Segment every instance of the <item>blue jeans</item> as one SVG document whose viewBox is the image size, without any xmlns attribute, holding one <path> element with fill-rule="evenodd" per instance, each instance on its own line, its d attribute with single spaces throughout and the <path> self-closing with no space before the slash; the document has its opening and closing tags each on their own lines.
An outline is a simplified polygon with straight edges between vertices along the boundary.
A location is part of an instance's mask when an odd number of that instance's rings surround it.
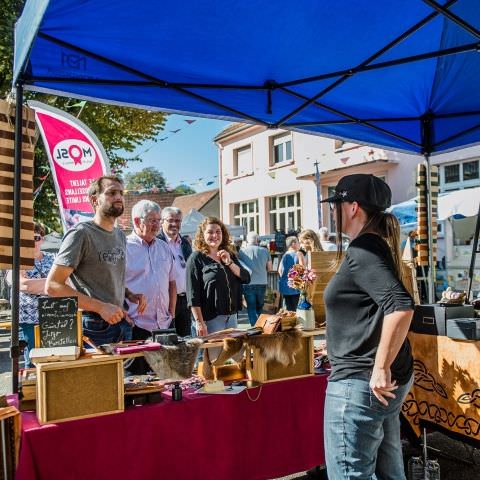
<svg viewBox="0 0 480 480">
<path fill-rule="evenodd" d="M 265 296 L 266 289 L 266 285 L 243 285 L 243 292 L 247 305 L 247 309 L 249 321 L 251 326 L 254 326 L 259 316 L 262 312 Z"/>
<path fill-rule="evenodd" d="M 328 382 L 325 404 L 324 419 L 324 436 L 327 470 L 329 480 L 363 479 L 394 480 L 405 480 L 400 434 L 400 421 L 399 417 L 402 404 L 412 385 L 414 378 L 394 391 L 396 399 L 388 399 L 388 408 L 381 404 L 371 391 L 369 384 L 369 374 L 355 376 L 355 377 L 337 381 Z"/>
<path fill-rule="evenodd" d="M 82 316 L 83 326 L 83 333 L 97 346 L 110 343 L 116 343 L 125 340 L 130 340 L 132 337 L 132 328 L 125 319 L 113 325 L 106 322 L 97 314 L 93 312 L 83 312 Z"/>
<path fill-rule="evenodd" d="M 35 347 L 34 324 L 24 323 L 19 323 L 19 340 L 24 340 L 27 344 L 25 348 L 24 347 L 24 352 L 25 368 L 33 367 L 33 363 L 31 365 L 29 353 L 31 349 Z"/>
</svg>

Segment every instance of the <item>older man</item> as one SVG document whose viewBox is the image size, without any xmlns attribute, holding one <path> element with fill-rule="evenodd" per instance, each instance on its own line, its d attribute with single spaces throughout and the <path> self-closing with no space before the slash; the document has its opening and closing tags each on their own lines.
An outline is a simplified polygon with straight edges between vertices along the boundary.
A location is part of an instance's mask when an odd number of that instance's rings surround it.
<svg viewBox="0 0 480 480">
<path fill-rule="evenodd" d="M 123 181 L 116 176 L 102 176 L 92 182 L 89 188 L 88 195 L 95 213 L 92 221 L 83 222 L 78 224 L 66 233 L 55 261 L 46 281 L 45 292 L 51 296 L 77 296 L 79 308 L 83 308 L 83 331 L 97 345 L 119 341 L 124 338 L 129 329 L 125 320 L 127 316 L 124 307 L 124 299 L 138 305 L 138 311 L 142 312 L 146 305 L 144 295 L 132 293 L 125 285 L 125 272 L 126 242 L 124 233 L 115 226 L 115 220 L 124 212 Z M 70 279 L 75 289 L 68 284 Z"/>
<path fill-rule="evenodd" d="M 266 248 L 258 246 L 259 238 L 256 232 L 249 232 L 247 236 L 247 246 L 241 248 L 239 255 L 239 259 L 251 273 L 251 279 L 249 284 L 243 286 L 243 291 L 247 306 L 249 321 L 252 326 L 256 323 L 258 317 L 262 312 L 268 279 L 266 274 L 272 270 L 272 263 L 269 251 Z"/>
<path fill-rule="evenodd" d="M 126 286 L 130 289 L 142 288 L 148 304 L 143 312 L 139 312 L 136 304 L 129 302 L 129 314 L 135 325 L 132 334 L 133 340 L 143 340 L 149 337 L 153 330 L 168 328 L 172 322 L 175 310 L 176 298 L 176 291 L 173 256 L 165 242 L 157 238 L 161 221 L 161 208 L 157 203 L 147 200 L 142 200 L 133 206 L 132 215 L 133 231 L 127 238 Z M 147 366 L 141 358 L 128 369 L 135 374 L 146 373 Z"/>
<path fill-rule="evenodd" d="M 180 231 L 182 219 L 182 213 L 180 209 L 173 207 L 165 207 L 162 212 L 162 226 L 159 237 L 167 243 L 173 256 L 175 265 L 175 278 L 177 290 L 177 298 L 174 322 L 177 334 L 181 336 L 191 335 L 191 315 L 190 310 L 187 305 L 186 290 L 186 261 L 193 251 L 190 242 L 185 238 L 180 235 Z"/>
</svg>

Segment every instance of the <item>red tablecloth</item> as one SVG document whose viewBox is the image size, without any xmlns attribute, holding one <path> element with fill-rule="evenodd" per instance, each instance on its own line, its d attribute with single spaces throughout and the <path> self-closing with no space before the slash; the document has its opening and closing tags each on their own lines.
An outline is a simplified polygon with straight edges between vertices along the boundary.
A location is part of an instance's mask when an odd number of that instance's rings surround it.
<svg viewBox="0 0 480 480">
<path fill-rule="evenodd" d="M 264 384 L 258 400 L 254 401 L 258 393 L 257 389 L 250 389 L 250 400 L 245 391 L 237 395 L 186 395 L 181 402 L 172 402 L 169 398 L 159 404 L 129 408 L 124 413 L 43 426 L 39 425 L 33 412 L 22 413 L 22 442 L 16 480 L 46 479 L 51 480 L 119 479 L 145 480 L 162 478 L 216 480 L 244 480 L 269 479 L 304 470 L 324 462 L 323 433 L 323 407 L 327 380 L 324 375 Z"/>
</svg>

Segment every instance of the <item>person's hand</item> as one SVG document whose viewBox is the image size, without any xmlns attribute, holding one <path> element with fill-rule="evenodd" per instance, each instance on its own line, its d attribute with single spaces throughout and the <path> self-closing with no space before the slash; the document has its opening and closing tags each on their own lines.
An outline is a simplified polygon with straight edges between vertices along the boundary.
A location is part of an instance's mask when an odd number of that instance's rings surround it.
<svg viewBox="0 0 480 480">
<path fill-rule="evenodd" d="M 206 324 L 204 320 L 196 320 L 196 325 L 197 335 L 201 337 L 207 335 L 208 332 Z"/>
<path fill-rule="evenodd" d="M 224 264 L 230 264 L 232 261 L 230 255 L 230 253 L 226 250 L 219 250 L 217 253 L 217 255 Z"/>
<path fill-rule="evenodd" d="M 124 317 L 125 313 L 123 309 L 115 305 L 108 303 L 103 303 L 101 308 L 97 313 L 108 323 L 112 325 L 117 323 L 121 321 Z"/>
<path fill-rule="evenodd" d="M 390 369 L 385 369 L 379 368 L 374 366 L 371 377 L 370 382 L 370 387 L 372 392 L 375 396 L 383 405 L 388 406 L 388 402 L 387 399 L 393 399 L 397 396 L 392 392 L 398 388 L 395 381 L 392 382 L 391 377 L 391 373 Z"/>
<path fill-rule="evenodd" d="M 147 300 L 145 295 L 143 294 L 139 294 L 129 293 L 127 299 L 132 303 L 138 304 L 138 308 L 137 310 L 140 315 L 144 312 L 147 305 Z"/>
</svg>

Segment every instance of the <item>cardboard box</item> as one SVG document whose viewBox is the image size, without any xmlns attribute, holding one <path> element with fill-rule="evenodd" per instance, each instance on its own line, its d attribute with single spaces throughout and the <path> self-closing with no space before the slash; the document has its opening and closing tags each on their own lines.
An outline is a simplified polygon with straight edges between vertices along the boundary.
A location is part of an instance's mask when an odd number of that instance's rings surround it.
<svg viewBox="0 0 480 480">
<path fill-rule="evenodd" d="M 473 318 L 475 313 L 472 305 L 453 305 L 431 304 L 424 305 L 416 305 L 414 309 L 414 314 L 410 330 L 417 333 L 445 336 L 447 335 L 447 320 L 451 319 L 466 318 Z"/>
</svg>

